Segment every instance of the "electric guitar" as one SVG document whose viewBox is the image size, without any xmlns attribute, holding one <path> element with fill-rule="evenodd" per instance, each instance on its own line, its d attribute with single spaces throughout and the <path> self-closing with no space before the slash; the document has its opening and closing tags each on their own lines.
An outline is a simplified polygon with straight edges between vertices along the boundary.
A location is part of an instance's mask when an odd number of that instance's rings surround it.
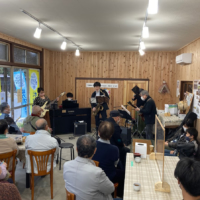
<svg viewBox="0 0 200 200">
<path fill-rule="evenodd" d="M 50 110 L 46 108 L 47 106 L 48 101 L 46 101 L 44 105 L 40 108 L 42 108 L 42 111 L 40 117 L 44 117 L 46 115 L 46 111 L 47 112 Z M 51 102 L 48 106 L 49 108 L 50 106 L 50 105 L 56 102 L 57 98 Z M 61 97 L 67 92 L 63 92 L 58 96 Z"/>
</svg>

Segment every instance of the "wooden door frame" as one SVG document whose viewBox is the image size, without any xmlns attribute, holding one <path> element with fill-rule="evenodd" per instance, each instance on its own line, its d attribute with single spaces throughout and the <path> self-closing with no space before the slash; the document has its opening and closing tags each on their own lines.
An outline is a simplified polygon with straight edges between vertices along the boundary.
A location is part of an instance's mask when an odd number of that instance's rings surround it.
<svg viewBox="0 0 200 200">
<path fill-rule="evenodd" d="M 126 81 L 124 80 L 129 81 L 148 81 L 148 92 L 149 90 L 149 79 L 137 79 L 123 78 L 98 78 L 84 77 L 75 77 L 75 100 L 76 98 L 76 90 L 77 80 L 103 80 L 118 81 Z"/>
<path fill-rule="evenodd" d="M 182 86 L 183 83 L 186 82 L 192 82 L 192 83 L 194 87 L 194 80 L 180 80 L 180 87 L 179 85 L 180 94 L 179 99 L 181 100 Z M 193 93 L 193 89 L 192 87 L 192 91 Z"/>
</svg>

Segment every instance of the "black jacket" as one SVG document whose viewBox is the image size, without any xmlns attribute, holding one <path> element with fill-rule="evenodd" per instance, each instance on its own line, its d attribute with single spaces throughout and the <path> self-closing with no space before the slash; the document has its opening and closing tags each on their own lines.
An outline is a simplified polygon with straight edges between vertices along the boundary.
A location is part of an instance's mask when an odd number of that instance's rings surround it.
<svg viewBox="0 0 200 200">
<path fill-rule="evenodd" d="M 100 94 L 102 97 L 103 95 L 109 98 L 110 100 L 110 98 L 107 92 L 106 91 L 101 89 Z M 106 111 L 107 110 L 109 109 L 109 108 L 107 104 L 108 103 L 103 103 L 102 105 Z M 91 96 L 91 98 L 97 97 L 96 96 L 96 91 L 94 91 Z M 92 108 L 96 107 L 98 105 L 95 103 L 91 103 Z"/>
<path fill-rule="evenodd" d="M 182 127 L 180 128 L 175 132 L 174 136 L 170 137 L 172 138 L 167 139 L 168 142 L 170 142 L 176 139 L 177 141 L 181 138 L 179 137 L 184 134 L 184 131 Z"/>
<path fill-rule="evenodd" d="M 179 157 L 181 159 L 185 157 L 194 157 L 197 152 L 198 148 L 198 143 L 197 145 L 196 141 L 187 142 L 184 138 L 179 141 L 174 143 L 172 142 L 167 145 L 171 148 L 172 148 L 176 149 Z"/>
<path fill-rule="evenodd" d="M 121 137 L 121 131 L 122 131 L 120 127 L 115 121 L 112 117 L 109 118 L 104 121 L 106 121 L 111 122 L 114 126 L 114 133 L 110 140 L 110 143 L 113 145 L 117 146 L 119 148 L 124 147 L 124 144 Z"/>
<path fill-rule="evenodd" d="M 145 103 L 143 108 L 141 110 L 140 108 L 140 113 L 142 113 L 145 119 L 145 124 L 155 124 L 155 115 L 157 114 L 156 107 L 154 100 L 149 96 L 146 100 L 146 103 Z"/>
</svg>

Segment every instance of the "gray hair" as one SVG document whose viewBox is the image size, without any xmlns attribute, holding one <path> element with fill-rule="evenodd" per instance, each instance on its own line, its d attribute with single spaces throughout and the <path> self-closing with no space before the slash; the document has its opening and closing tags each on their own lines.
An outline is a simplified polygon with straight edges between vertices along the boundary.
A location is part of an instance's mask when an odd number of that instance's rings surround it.
<svg viewBox="0 0 200 200">
<path fill-rule="evenodd" d="M 149 96 L 149 95 L 148 91 L 144 90 L 143 91 L 142 90 L 140 94 L 141 96 L 145 95 Z"/>
<path fill-rule="evenodd" d="M 37 105 L 34 105 L 32 108 L 32 114 L 38 115 L 37 114 L 41 111 L 41 107 Z"/>
<path fill-rule="evenodd" d="M 82 135 L 84 136 L 80 136 L 77 141 L 77 144 L 78 156 L 85 158 L 90 158 L 94 153 L 96 146 L 96 140 L 92 137 L 88 135 Z"/>
<path fill-rule="evenodd" d="M 42 119 L 38 119 L 35 124 L 38 131 L 39 130 L 45 130 L 46 124 L 47 126 L 47 121 L 45 119 L 41 118 Z"/>
</svg>

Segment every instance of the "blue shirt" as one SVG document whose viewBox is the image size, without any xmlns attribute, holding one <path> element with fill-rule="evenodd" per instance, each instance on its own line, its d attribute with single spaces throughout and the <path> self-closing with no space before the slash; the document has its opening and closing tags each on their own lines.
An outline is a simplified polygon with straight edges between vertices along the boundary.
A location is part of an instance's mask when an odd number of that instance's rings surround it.
<svg viewBox="0 0 200 200">
<path fill-rule="evenodd" d="M 108 143 L 104 143 L 104 142 L 97 141 L 97 150 L 95 154 L 92 159 L 99 162 L 99 167 L 102 168 L 110 180 L 112 180 L 116 174 L 116 170 L 115 165 L 116 161 L 118 161 L 119 157 L 119 151 L 117 147 Z"/>
</svg>

